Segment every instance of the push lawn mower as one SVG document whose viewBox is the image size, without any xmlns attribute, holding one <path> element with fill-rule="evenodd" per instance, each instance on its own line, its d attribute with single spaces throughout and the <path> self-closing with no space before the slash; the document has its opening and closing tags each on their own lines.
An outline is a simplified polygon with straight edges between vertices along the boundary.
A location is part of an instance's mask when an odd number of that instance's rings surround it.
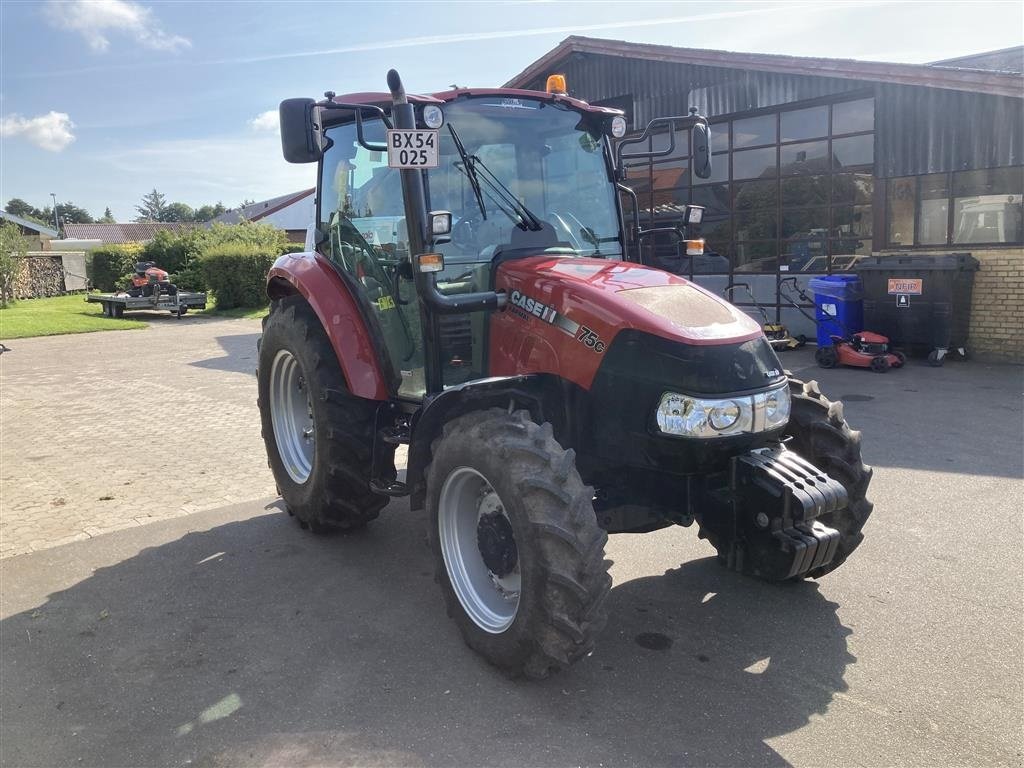
<svg viewBox="0 0 1024 768">
<path fill-rule="evenodd" d="M 756 299 L 748 283 L 732 283 L 724 290 L 724 296 L 728 301 L 733 302 L 733 291 L 737 288 L 743 288 L 747 293 L 752 304 L 757 308 L 763 319 L 762 329 L 772 349 L 776 351 L 790 350 L 802 347 L 806 344 L 807 338 L 803 334 L 794 337 L 781 322 L 770 322 L 766 310 Z"/>
<path fill-rule="evenodd" d="M 852 332 L 835 317 L 835 322 L 843 328 L 844 336 L 830 334 L 831 345 L 819 346 L 815 354 L 816 361 L 822 368 L 833 368 L 839 365 L 871 368 L 874 372 L 883 373 L 892 368 L 899 368 L 905 364 L 906 356 L 903 352 L 889 349 L 889 338 L 869 331 Z M 787 284 L 792 283 L 793 289 L 806 304 L 814 302 L 801 287 L 794 276 L 781 280 L 779 287 L 779 295 L 808 319 L 820 326 L 820 321 L 806 311 L 804 307 L 800 306 L 787 291 Z"/>
</svg>

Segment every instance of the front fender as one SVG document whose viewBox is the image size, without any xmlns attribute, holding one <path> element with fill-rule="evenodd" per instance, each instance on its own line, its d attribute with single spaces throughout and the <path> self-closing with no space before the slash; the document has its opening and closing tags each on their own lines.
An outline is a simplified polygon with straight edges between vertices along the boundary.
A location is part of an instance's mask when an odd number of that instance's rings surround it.
<svg viewBox="0 0 1024 768">
<path fill-rule="evenodd" d="M 431 458 L 433 441 L 441 435 L 444 424 L 468 412 L 496 407 L 507 408 L 526 408 L 538 422 L 546 418 L 542 408 L 543 398 L 541 377 L 529 375 L 496 377 L 470 382 L 449 388 L 426 401 L 414 419 L 408 457 L 406 482 L 411 490 L 410 508 L 421 509 L 425 502 L 425 472 Z"/>
<path fill-rule="evenodd" d="M 350 288 L 334 268 L 316 253 L 305 252 L 283 255 L 277 259 L 267 275 L 267 292 L 272 300 L 297 293 L 303 296 L 315 312 L 326 332 L 337 357 L 350 392 L 355 396 L 375 400 L 387 400 L 390 394 L 387 370 L 379 355 L 384 352 L 383 341 L 375 345 L 372 331 L 369 327 Z"/>
</svg>

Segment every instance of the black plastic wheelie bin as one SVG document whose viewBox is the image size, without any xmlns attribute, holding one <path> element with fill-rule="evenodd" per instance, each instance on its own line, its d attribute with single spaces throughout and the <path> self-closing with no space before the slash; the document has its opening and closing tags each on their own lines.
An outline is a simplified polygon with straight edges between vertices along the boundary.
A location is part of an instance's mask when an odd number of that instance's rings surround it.
<svg viewBox="0 0 1024 768">
<path fill-rule="evenodd" d="M 979 262 L 968 253 L 936 255 L 896 254 L 869 257 L 859 262 L 855 268 L 864 285 L 864 327 L 889 337 L 892 344 L 912 351 L 927 352 L 929 364 L 940 366 L 951 348 L 965 356 L 974 276 Z"/>
</svg>

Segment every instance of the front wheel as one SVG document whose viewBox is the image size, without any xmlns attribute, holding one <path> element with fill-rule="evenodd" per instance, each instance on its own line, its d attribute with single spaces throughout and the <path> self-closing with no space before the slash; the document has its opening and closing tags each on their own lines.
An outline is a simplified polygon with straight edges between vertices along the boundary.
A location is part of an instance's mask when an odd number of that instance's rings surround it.
<svg viewBox="0 0 1024 768">
<path fill-rule="evenodd" d="M 583 484 L 575 467 L 574 451 L 565 449 L 554 439 L 550 424 L 535 424 L 527 412 L 496 409 L 469 413 L 446 425 L 442 436 L 433 444 L 433 459 L 427 471 L 428 536 L 435 559 L 436 574 L 450 615 L 455 621 L 468 645 L 506 673 L 540 679 L 569 666 L 589 653 L 606 619 L 604 603 L 611 585 L 604 549 L 608 535 L 598 526 L 592 504 L 593 490 Z"/>
<path fill-rule="evenodd" d="M 814 579 L 837 569 L 863 540 L 862 529 L 874 507 L 866 496 L 873 470 L 861 460 L 861 432 L 851 430 L 845 419 L 842 402 L 828 400 L 820 391 L 815 381 L 805 382 L 790 378 L 789 383 L 792 401 L 791 418 L 785 434 L 791 438 L 789 447 L 843 485 L 848 495 L 848 505 L 843 509 L 820 516 L 821 522 L 839 531 L 840 539 L 837 552 L 832 562 L 807 574 Z"/>
<path fill-rule="evenodd" d="M 890 368 L 890 361 L 886 355 L 879 355 L 872 358 L 870 366 L 873 371 L 879 373 L 886 373 Z"/>
<path fill-rule="evenodd" d="M 815 353 L 815 359 L 820 367 L 828 369 L 834 368 L 838 362 L 838 356 L 835 346 L 827 345 L 829 346 L 819 346 Z"/>
</svg>

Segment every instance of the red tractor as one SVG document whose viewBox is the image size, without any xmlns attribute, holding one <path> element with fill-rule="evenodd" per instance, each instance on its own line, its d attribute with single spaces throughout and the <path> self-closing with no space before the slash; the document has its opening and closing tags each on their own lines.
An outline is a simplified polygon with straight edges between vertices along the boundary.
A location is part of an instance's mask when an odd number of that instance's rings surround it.
<svg viewBox="0 0 1024 768">
<path fill-rule="evenodd" d="M 872 471 L 861 461 L 860 438 L 844 421 L 842 405 L 824 398 L 815 384 L 788 378 L 759 326 L 742 311 L 685 279 L 629 260 L 620 197 L 623 161 L 651 153 L 625 151 L 667 127 L 672 140 L 688 127 L 697 175 L 710 175 L 707 121 L 696 115 L 656 119 L 637 139 L 626 139 L 622 113 L 568 97 L 556 77 L 546 92 L 502 89 L 458 89 L 429 96 L 406 95 L 397 72 L 390 71 L 387 92 L 286 100 L 279 107 L 285 159 L 319 164 L 315 250 L 280 257 L 267 276 L 272 309 L 264 324 L 259 355 L 259 400 L 269 461 L 288 511 L 313 532 L 357 529 L 374 520 L 392 497 L 409 496 L 412 510 L 425 509 L 436 572 L 449 612 L 470 646 L 509 674 L 541 678 L 588 655 L 606 619 L 605 603 L 611 584 L 605 552 L 608 532 L 643 532 L 696 522 L 726 567 L 772 581 L 820 577 L 840 566 L 859 544 L 872 506 L 865 496 Z M 407 472 L 400 480 L 393 459 L 397 444 L 408 444 Z M 699 222 L 701 209 L 690 208 L 685 221 Z"/>
</svg>

